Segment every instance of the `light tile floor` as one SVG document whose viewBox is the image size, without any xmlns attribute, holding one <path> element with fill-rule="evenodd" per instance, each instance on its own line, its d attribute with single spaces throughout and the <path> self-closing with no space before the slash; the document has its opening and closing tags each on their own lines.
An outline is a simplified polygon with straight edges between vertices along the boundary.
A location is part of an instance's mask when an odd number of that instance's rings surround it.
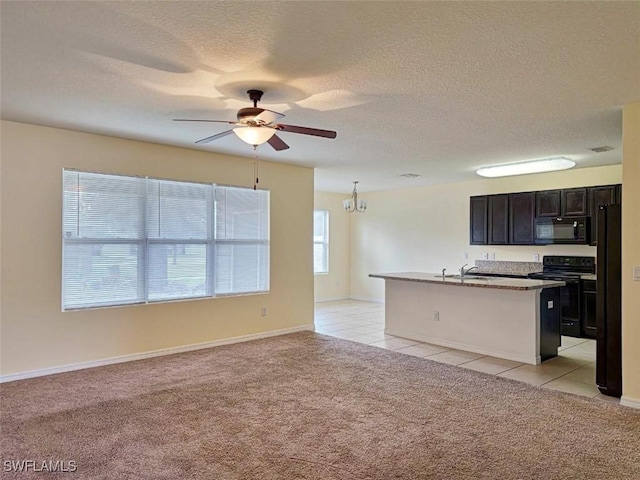
<svg viewBox="0 0 640 480">
<path fill-rule="evenodd" d="M 319 333 L 395 351 L 511 379 L 547 388 L 603 400 L 616 402 L 620 400 L 600 394 L 595 384 L 595 340 L 563 336 L 558 356 L 535 366 L 430 344 L 384 334 L 384 305 L 377 303 L 353 300 L 315 303 L 315 331 Z"/>
</svg>

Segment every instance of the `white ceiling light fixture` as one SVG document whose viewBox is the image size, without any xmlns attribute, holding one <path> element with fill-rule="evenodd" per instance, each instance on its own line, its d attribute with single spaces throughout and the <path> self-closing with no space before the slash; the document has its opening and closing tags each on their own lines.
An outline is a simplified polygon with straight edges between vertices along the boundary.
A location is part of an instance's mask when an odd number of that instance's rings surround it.
<svg viewBox="0 0 640 480">
<path fill-rule="evenodd" d="M 274 128 L 249 126 L 247 127 L 242 127 L 234 128 L 233 131 L 240 139 L 249 144 L 255 146 L 260 145 L 266 142 L 275 134 L 276 130 Z"/>
<path fill-rule="evenodd" d="M 354 181 L 354 187 L 350 198 L 343 201 L 343 206 L 345 211 L 349 213 L 364 213 L 367 208 L 367 202 L 364 200 L 359 200 L 358 198 L 357 187 L 358 181 Z"/>
<path fill-rule="evenodd" d="M 555 157 L 544 159 L 493 166 L 480 168 L 475 172 L 480 176 L 493 178 L 498 177 L 549 172 L 570 169 L 577 164 L 567 157 Z"/>
</svg>

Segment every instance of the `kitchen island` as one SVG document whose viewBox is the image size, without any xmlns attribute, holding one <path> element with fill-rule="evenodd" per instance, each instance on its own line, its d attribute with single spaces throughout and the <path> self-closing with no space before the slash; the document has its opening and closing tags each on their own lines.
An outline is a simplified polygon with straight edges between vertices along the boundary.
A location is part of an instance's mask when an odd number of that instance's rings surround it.
<svg viewBox="0 0 640 480">
<path fill-rule="evenodd" d="M 403 272 L 399 273 L 370 274 L 369 277 L 385 279 L 385 333 L 405 338 L 535 365 L 555 356 L 560 345 L 560 288 L 565 283 L 561 281 L 519 279 L 509 278 L 448 275 L 444 276 L 433 273 Z"/>
</svg>

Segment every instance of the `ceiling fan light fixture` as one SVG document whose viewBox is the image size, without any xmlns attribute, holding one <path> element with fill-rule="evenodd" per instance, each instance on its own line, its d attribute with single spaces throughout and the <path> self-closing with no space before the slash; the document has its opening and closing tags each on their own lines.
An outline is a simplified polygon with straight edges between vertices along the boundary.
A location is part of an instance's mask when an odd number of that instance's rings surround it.
<svg viewBox="0 0 640 480">
<path fill-rule="evenodd" d="M 492 178 L 497 177 L 539 173 L 564 170 L 574 167 L 577 163 L 566 157 L 556 157 L 551 158 L 501 165 L 480 168 L 475 172 L 480 176 Z"/>
<path fill-rule="evenodd" d="M 268 141 L 276 132 L 275 128 L 264 127 L 253 127 L 249 126 L 247 127 L 242 127 L 234 128 L 233 131 L 240 139 L 249 144 L 255 146 L 260 145 Z"/>
<path fill-rule="evenodd" d="M 185 122 L 196 122 L 219 123 L 235 125 L 238 127 L 197 140 L 195 144 L 205 144 L 227 136 L 233 132 L 244 142 L 255 147 L 266 142 L 276 151 L 281 151 L 290 148 L 279 136 L 275 135 L 276 130 L 286 132 L 335 139 L 338 132 L 333 131 L 300 126 L 274 123 L 286 115 L 266 109 L 260 108 L 256 104 L 261 100 L 263 94 L 262 90 L 248 90 L 247 93 L 254 106 L 242 108 L 236 113 L 237 121 L 202 119 L 174 119 L 174 121 Z"/>
</svg>

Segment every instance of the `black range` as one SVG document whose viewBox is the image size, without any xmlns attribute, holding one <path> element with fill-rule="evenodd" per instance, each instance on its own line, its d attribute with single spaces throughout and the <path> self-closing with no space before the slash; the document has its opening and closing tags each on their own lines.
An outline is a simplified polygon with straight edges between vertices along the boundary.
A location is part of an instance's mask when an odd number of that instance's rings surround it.
<svg viewBox="0 0 640 480">
<path fill-rule="evenodd" d="M 596 270 L 596 257 L 570 256 L 543 256 L 543 271 L 529 274 L 529 278 L 538 279 L 544 279 L 564 281 L 566 286 L 561 287 L 561 335 L 580 337 L 585 335 L 583 319 L 586 312 L 583 312 L 583 293 L 581 276 L 595 274 Z"/>
</svg>

